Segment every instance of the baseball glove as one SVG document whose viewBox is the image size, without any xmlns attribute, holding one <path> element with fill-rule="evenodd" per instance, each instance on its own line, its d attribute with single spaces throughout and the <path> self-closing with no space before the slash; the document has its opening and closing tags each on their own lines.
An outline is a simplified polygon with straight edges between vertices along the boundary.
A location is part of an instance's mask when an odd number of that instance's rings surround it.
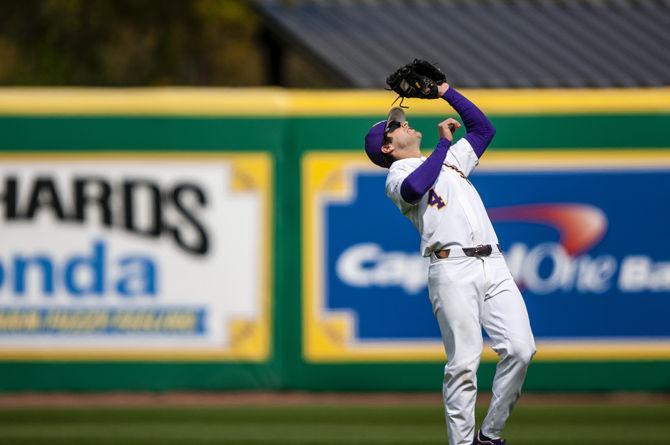
<svg viewBox="0 0 670 445">
<path fill-rule="evenodd" d="M 433 64 L 424 60 L 416 59 L 410 64 L 408 64 L 398 69 L 389 76 L 386 81 L 391 90 L 395 91 L 401 98 L 413 98 L 430 99 L 437 98 L 438 94 L 438 90 L 437 86 L 447 81 L 446 77 L 442 71 Z"/>
</svg>

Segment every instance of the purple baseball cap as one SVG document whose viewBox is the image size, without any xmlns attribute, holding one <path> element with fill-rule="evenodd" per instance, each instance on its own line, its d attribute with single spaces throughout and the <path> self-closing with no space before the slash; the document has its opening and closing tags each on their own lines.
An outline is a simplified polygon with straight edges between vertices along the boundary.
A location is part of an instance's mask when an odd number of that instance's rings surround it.
<svg viewBox="0 0 670 445">
<path fill-rule="evenodd" d="M 372 162 L 381 167 L 386 168 L 390 167 L 393 161 L 390 157 L 384 155 L 381 150 L 387 129 L 392 122 L 396 122 L 403 123 L 405 120 L 405 114 L 403 109 L 399 107 L 396 107 L 391 109 L 386 120 L 378 122 L 372 126 L 365 137 L 365 149 L 366 153 Z"/>
</svg>

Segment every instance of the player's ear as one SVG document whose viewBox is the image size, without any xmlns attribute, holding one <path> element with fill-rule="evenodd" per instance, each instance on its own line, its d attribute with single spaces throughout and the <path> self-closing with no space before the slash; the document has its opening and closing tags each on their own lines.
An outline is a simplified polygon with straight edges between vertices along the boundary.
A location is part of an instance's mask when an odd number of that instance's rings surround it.
<svg viewBox="0 0 670 445">
<path fill-rule="evenodd" d="M 381 149 L 382 153 L 386 154 L 390 154 L 393 150 L 394 149 L 391 143 L 389 142 L 387 143 L 381 147 Z"/>
</svg>

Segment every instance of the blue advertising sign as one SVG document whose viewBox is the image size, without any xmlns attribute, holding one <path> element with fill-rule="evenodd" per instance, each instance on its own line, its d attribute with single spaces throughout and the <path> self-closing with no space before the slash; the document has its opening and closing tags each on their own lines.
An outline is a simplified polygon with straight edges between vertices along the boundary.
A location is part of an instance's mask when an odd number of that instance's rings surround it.
<svg viewBox="0 0 670 445">
<path fill-rule="evenodd" d="M 601 153 L 591 161 L 569 153 L 549 163 L 537 152 L 525 159 L 503 154 L 487 156 L 471 178 L 483 199 L 503 247 L 506 260 L 524 296 L 538 346 L 538 359 L 587 358 L 591 359 L 670 358 L 670 326 L 666 321 L 670 308 L 670 239 L 665 232 L 670 218 L 670 160 L 667 153 L 639 155 L 636 164 L 626 164 L 626 153 Z M 419 237 L 414 228 L 384 194 L 385 170 L 371 167 L 357 155 L 317 155 L 304 158 L 304 218 L 305 242 L 304 339 L 306 359 L 316 361 L 443 359 L 444 353 L 427 294 L 427 260 L 418 254 Z M 491 351 L 485 353 L 485 359 L 495 358 Z"/>
</svg>

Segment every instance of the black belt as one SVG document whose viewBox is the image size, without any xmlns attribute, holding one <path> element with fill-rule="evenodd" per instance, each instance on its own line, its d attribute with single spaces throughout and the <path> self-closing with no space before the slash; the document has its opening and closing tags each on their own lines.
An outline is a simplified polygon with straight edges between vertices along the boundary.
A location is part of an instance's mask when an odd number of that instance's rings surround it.
<svg viewBox="0 0 670 445">
<path fill-rule="evenodd" d="M 479 245 L 479 246 L 467 248 L 462 248 L 463 253 L 467 256 L 472 257 L 483 257 L 490 256 L 493 251 L 493 246 L 489 245 Z M 450 249 L 443 249 L 445 250 L 436 251 L 434 252 L 436 257 L 440 259 L 444 259 L 448 258 L 450 253 Z M 501 250 L 500 246 L 498 243 L 496 246 L 500 252 Z"/>
</svg>

